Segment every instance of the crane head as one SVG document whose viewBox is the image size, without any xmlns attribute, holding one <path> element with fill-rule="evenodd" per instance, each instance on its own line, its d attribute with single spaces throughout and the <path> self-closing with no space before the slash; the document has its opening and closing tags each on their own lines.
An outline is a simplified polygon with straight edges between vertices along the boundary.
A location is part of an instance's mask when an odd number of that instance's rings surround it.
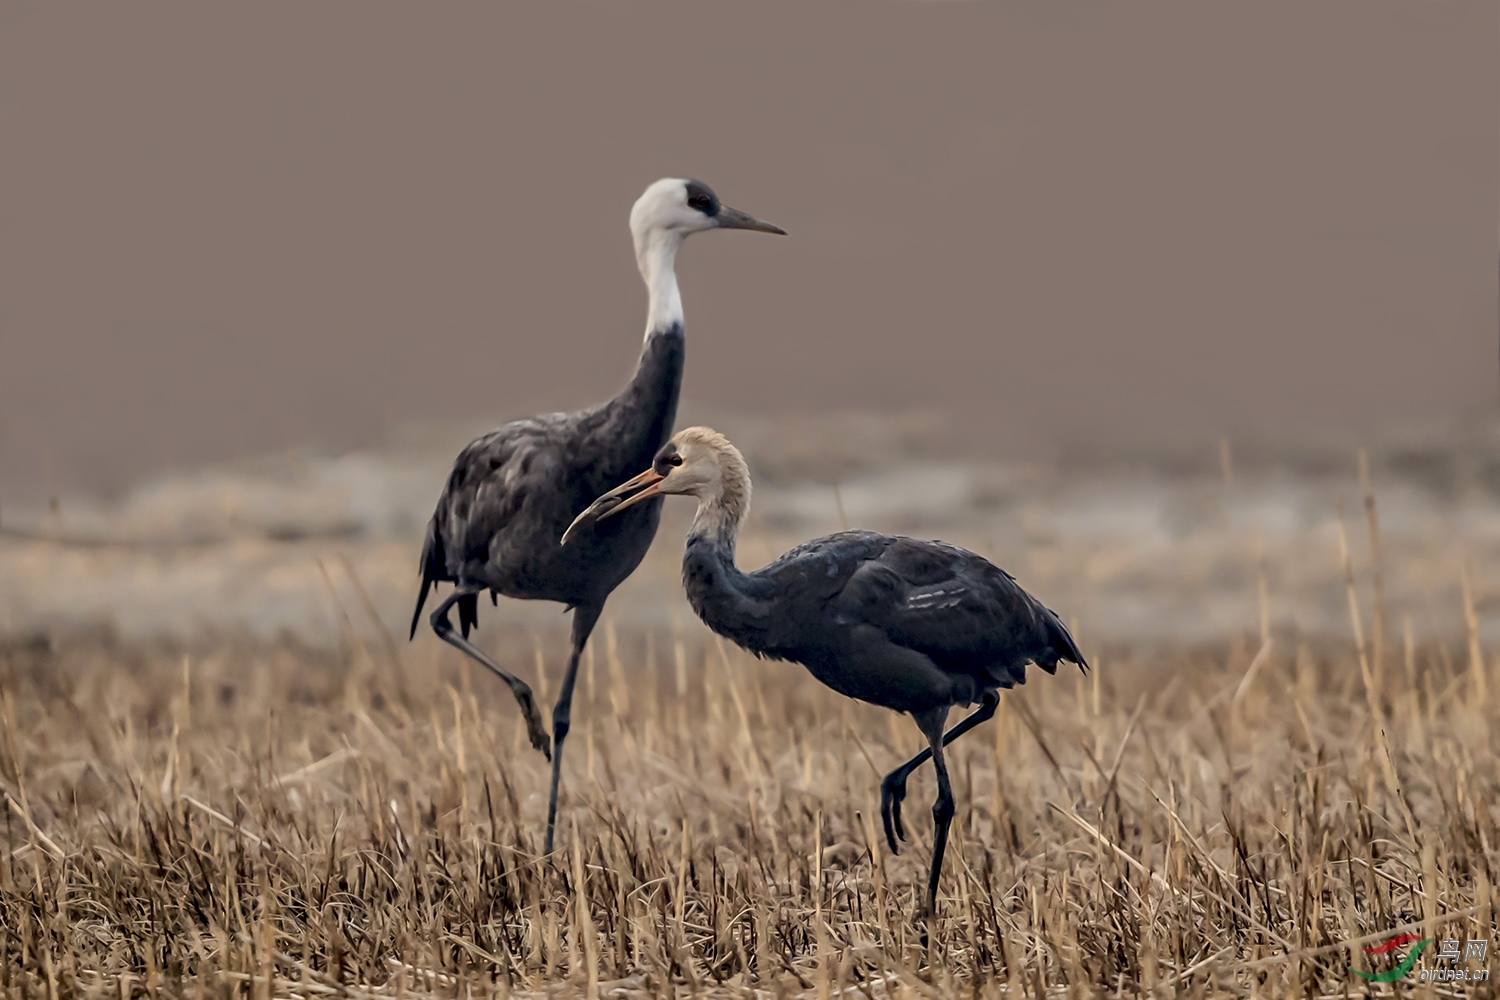
<svg viewBox="0 0 1500 1000">
<path fill-rule="evenodd" d="M 652 183 L 634 204 L 631 214 L 631 229 L 638 243 L 644 241 L 653 233 L 661 232 L 673 234 L 681 238 L 693 233 L 716 229 L 738 229 L 786 235 L 781 228 L 723 204 L 708 186 L 696 180 L 669 178 Z"/>
<path fill-rule="evenodd" d="M 725 436 L 707 427 L 691 427 L 678 432 L 659 450 L 650 468 L 598 498 L 576 518 L 563 535 L 562 545 L 575 536 L 584 524 L 601 521 L 655 495 L 692 495 L 701 501 L 726 504 L 741 521 L 748 511 L 751 484 L 747 466 L 742 455 Z"/>
</svg>

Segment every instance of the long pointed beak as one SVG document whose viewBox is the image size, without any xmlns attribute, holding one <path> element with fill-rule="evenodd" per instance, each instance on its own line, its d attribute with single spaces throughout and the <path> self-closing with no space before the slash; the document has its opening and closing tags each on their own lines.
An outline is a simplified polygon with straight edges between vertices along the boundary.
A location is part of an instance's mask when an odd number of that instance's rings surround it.
<svg viewBox="0 0 1500 1000">
<path fill-rule="evenodd" d="M 564 546 L 581 531 L 583 524 L 596 523 L 615 515 L 635 504 L 659 493 L 660 484 L 666 477 L 649 469 L 599 497 L 575 518 L 563 535 L 560 544 Z M 626 496 L 637 489 L 641 492 Z"/>
<path fill-rule="evenodd" d="M 787 235 L 785 231 L 776 225 L 759 219 L 726 205 L 722 205 L 717 216 L 718 228 L 727 229 L 741 229 L 781 235 Z"/>
</svg>

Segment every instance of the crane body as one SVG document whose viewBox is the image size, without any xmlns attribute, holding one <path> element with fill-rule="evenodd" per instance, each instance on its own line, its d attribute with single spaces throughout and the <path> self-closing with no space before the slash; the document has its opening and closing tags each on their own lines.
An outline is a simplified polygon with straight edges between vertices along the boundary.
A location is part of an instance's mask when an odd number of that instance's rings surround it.
<svg viewBox="0 0 1500 1000">
<path fill-rule="evenodd" d="M 932 912 L 954 805 L 942 747 L 993 715 L 1000 691 L 1025 682 L 1027 665 L 1035 664 L 1051 675 L 1064 660 L 1088 668 L 1076 642 L 1057 615 L 1025 591 L 1012 576 L 979 555 L 951 544 L 862 531 L 842 531 L 798 546 L 759 570 L 744 573 L 735 563 L 735 540 L 748 510 L 751 486 L 743 456 L 721 435 L 706 428 L 690 428 L 677 433 L 657 454 L 650 468 L 596 500 L 567 530 L 565 547 L 603 528 L 615 517 L 664 494 L 695 495 L 700 503 L 685 545 L 682 567 L 684 588 L 694 610 L 711 629 L 758 656 L 800 662 L 824 685 L 850 697 L 912 715 L 930 746 L 889 773 L 882 782 L 882 819 L 892 853 L 905 836 L 900 810 L 910 772 L 932 758 L 938 778 L 938 795 L 933 807 L 935 830 L 926 906 Z M 951 707 L 980 705 L 950 730 L 943 730 Z"/>
<path fill-rule="evenodd" d="M 595 408 L 515 420 L 471 442 L 458 455 L 427 529 L 420 561 L 422 580 L 410 629 L 414 638 L 429 591 L 438 582 L 452 583 L 455 589 L 429 614 L 434 633 L 487 667 L 511 687 L 521 709 L 532 745 L 552 760 L 545 850 L 553 848 L 563 745 L 570 728 L 572 699 L 581 654 L 611 592 L 635 570 L 650 547 L 660 520 L 660 503 L 647 503 L 568 549 L 558 545 L 565 528 L 597 495 L 651 459 L 667 439 L 675 418 L 686 356 L 682 304 L 675 274 L 675 256 L 688 234 L 715 229 L 741 229 L 783 234 L 782 229 L 722 204 L 707 186 L 692 180 L 664 179 L 649 186 L 632 208 L 631 225 L 638 265 L 649 295 L 646 339 L 634 377 L 616 398 Z M 556 601 L 573 610 L 571 651 L 553 715 L 550 739 L 530 686 L 468 640 L 478 618 L 478 600 L 487 590 L 492 597 Z M 456 631 L 448 615 L 456 604 L 460 624 Z"/>
</svg>

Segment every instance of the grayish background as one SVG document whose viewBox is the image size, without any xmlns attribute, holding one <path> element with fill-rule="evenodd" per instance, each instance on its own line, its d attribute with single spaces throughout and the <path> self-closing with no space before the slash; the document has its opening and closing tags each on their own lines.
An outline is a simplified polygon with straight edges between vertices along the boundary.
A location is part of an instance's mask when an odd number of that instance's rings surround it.
<svg viewBox="0 0 1500 1000">
<path fill-rule="evenodd" d="M 690 339 L 686 397 L 748 414 L 940 406 L 971 421 L 975 445 L 1019 451 L 1021 438 L 1141 438 L 1186 427 L 1209 434 L 1267 421 L 1297 427 L 1494 412 L 1497 393 L 1497 6 L 1494 2 L 1016 3 L 322 3 L 3 4 L 0 25 L 0 500 L 118 487 L 152 473 L 297 446 L 339 449 L 375 441 L 407 421 L 490 421 L 607 397 L 634 363 L 644 308 L 625 226 L 629 204 L 649 180 L 672 173 L 703 178 L 729 203 L 783 224 L 791 239 L 718 233 L 693 240 L 681 260 Z"/>
</svg>

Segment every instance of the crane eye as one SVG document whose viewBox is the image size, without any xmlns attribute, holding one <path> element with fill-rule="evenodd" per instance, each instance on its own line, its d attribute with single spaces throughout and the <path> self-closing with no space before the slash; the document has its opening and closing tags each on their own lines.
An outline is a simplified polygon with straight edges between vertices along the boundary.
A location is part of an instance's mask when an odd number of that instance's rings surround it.
<svg viewBox="0 0 1500 1000">
<path fill-rule="evenodd" d="M 674 454 L 668 458 L 668 464 L 675 467 L 683 465 L 683 457 L 679 454 Z"/>
<path fill-rule="evenodd" d="M 718 215 L 719 207 L 716 197 L 706 185 L 696 181 L 689 181 L 686 186 L 686 204 L 691 208 L 711 217 Z"/>
</svg>

